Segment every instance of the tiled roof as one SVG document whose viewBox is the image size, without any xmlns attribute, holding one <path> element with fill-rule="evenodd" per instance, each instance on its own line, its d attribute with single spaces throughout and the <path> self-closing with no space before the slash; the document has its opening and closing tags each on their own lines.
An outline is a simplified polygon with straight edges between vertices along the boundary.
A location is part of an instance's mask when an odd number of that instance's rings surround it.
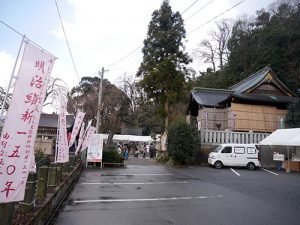
<svg viewBox="0 0 300 225">
<path fill-rule="evenodd" d="M 234 85 L 230 87 L 229 86 L 229 90 L 233 90 L 236 93 L 244 93 L 258 86 L 262 83 L 265 82 L 266 78 L 268 75 L 269 73 L 272 77 L 272 82 L 277 84 L 278 87 L 284 92 L 288 95 L 293 96 L 295 96 L 295 94 L 282 83 L 275 74 L 269 66 L 266 66 L 266 67 L 260 70 Z"/>
<path fill-rule="evenodd" d="M 271 69 L 271 68 L 267 66 L 259 71 L 251 75 L 245 79 L 236 84 L 232 86 L 227 90 L 221 89 L 217 89 L 201 88 L 197 87 L 192 90 L 192 97 L 199 105 L 207 107 L 224 107 L 224 103 L 232 97 L 234 97 L 245 100 L 249 100 L 261 102 L 278 103 L 288 103 L 292 101 L 295 97 L 283 96 L 277 96 L 270 94 L 257 94 L 247 93 L 269 79 L 267 76 L 271 76 L 270 78 L 274 84 L 276 84 L 282 91 L 291 96 L 295 96 L 295 94 L 284 85 L 277 77 Z"/>
<path fill-rule="evenodd" d="M 238 93 L 241 93 L 255 86 L 261 81 L 263 80 L 270 70 L 269 66 L 264 68 L 246 78 L 245 79 L 230 87 L 229 86 L 229 90 L 232 90 Z"/>
<path fill-rule="evenodd" d="M 268 103 L 283 103 L 287 104 L 291 102 L 296 98 L 294 97 L 286 96 L 282 96 L 263 94 L 258 94 L 240 93 L 235 93 L 230 96 L 230 97 L 234 97 L 237 99 L 239 99 L 247 101 L 252 101 Z M 225 102 L 227 99 L 222 102 L 219 103 L 221 103 Z"/>
<path fill-rule="evenodd" d="M 229 97 L 233 92 L 234 91 L 220 89 L 216 89 L 200 88 L 194 88 L 192 91 L 192 96 L 197 103 L 203 106 L 221 107 L 221 105 L 219 105 L 219 102 L 221 102 Z"/>
<path fill-rule="evenodd" d="M 58 115 L 56 114 L 48 114 L 42 113 L 40 119 L 39 123 L 39 127 L 46 127 L 53 128 L 57 128 L 58 124 Z M 74 116 L 72 115 L 67 115 L 67 127 L 69 127 L 73 124 L 74 120 Z"/>
</svg>

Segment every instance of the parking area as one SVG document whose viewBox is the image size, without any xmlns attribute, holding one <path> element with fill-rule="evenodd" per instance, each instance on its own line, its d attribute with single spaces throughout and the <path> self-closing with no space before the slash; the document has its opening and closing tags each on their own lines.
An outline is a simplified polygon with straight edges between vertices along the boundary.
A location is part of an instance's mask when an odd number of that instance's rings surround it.
<svg viewBox="0 0 300 225">
<path fill-rule="evenodd" d="M 267 224 L 278 225 L 287 224 L 298 225 L 300 221 L 298 216 L 300 212 L 300 174 L 260 169 L 252 171 L 242 168 L 227 168 L 217 169 L 207 166 L 200 166 L 181 168 L 176 168 L 150 163 L 143 165 L 136 163 L 127 165 L 127 169 L 85 170 L 64 208 L 57 219 L 55 224 L 70 224 L 74 225 L 81 224 L 146 224 L 193 224 L 228 225 L 241 224 L 245 225 L 249 224 L 263 225 Z"/>
</svg>

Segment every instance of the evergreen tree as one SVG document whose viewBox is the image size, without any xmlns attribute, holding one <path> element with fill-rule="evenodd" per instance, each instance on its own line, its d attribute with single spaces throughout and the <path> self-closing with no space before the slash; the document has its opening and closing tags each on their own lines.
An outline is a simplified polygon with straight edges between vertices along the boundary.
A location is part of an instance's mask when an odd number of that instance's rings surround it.
<svg viewBox="0 0 300 225">
<path fill-rule="evenodd" d="M 300 100 L 298 100 L 291 103 L 288 108 L 288 111 L 285 122 L 288 128 L 300 128 Z"/>
<path fill-rule="evenodd" d="M 152 15 L 152 19 L 149 24 L 147 36 L 144 42 L 144 46 L 142 50 L 143 54 L 143 60 L 138 71 L 137 75 L 142 77 L 140 84 L 146 93 L 148 98 L 152 99 L 159 104 L 161 114 L 165 120 L 165 129 L 167 129 L 169 120 L 169 106 L 176 101 L 184 87 L 185 81 L 185 77 L 188 72 L 186 66 L 191 60 L 185 51 L 182 41 L 185 37 L 186 33 L 184 26 L 183 21 L 179 12 L 172 12 L 172 10 L 168 0 L 164 0 L 159 10 L 155 10 Z"/>
<path fill-rule="evenodd" d="M 273 8 L 267 11 L 263 9 L 258 11 L 255 18 L 247 17 L 240 18 L 234 22 L 229 40 L 228 39 L 227 46 L 229 53 L 227 62 L 224 66 L 223 70 L 215 71 L 209 71 L 199 78 L 197 82 L 205 87 L 210 87 L 227 88 L 268 65 L 270 66 L 282 82 L 288 86 L 292 91 L 297 92 L 300 88 L 299 64 L 300 48 L 300 7 L 299 0 L 279 0 L 273 6 Z M 216 49 L 216 46 L 211 47 Z"/>
</svg>

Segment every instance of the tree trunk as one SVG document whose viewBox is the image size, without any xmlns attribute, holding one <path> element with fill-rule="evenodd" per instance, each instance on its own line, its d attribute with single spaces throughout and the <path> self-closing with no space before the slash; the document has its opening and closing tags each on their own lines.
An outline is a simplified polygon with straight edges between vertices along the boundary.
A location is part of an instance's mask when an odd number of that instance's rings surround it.
<svg viewBox="0 0 300 225">
<path fill-rule="evenodd" d="M 215 74 L 216 72 L 216 68 L 215 63 L 212 58 L 213 71 Z"/>
<path fill-rule="evenodd" d="M 108 136 L 108 138 L 107 143 L 110 144 L 108 145 L 113 144 L 113 140 L 112 142 L 114 134 L 113 133 L 109 133 Z"/>
<path fill-rule="evenodd" d="M 166 99 L 164 107 L 165 111 L 165 131 L 166 133 L 168 128 L 169 122 L 169 103 L 168 98 L 166 95 Z"/>
</svg>

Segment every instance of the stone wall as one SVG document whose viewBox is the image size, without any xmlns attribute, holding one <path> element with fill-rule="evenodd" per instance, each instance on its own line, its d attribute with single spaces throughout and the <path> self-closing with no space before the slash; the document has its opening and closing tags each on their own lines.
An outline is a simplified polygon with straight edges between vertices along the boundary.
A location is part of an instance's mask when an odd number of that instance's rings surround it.
<svg viewBox="0 0 300 225">
<path fill-rule="evenodd" d="M 79 156 L 77 157 L 70 155 L 70 161 L 62 164 L 52 163 L 48 166 L 43 166 L 39 167 L 37 173 L 30 173 L 27 180 L 24 200 L 18 203 L 0 204 L 0 225 L 39 225 L 48 223 L 56 213 L 63 202 L 71 191 L 74 185 L 80 176 L 82 167 L 82 163 Z"/>
</svg>

